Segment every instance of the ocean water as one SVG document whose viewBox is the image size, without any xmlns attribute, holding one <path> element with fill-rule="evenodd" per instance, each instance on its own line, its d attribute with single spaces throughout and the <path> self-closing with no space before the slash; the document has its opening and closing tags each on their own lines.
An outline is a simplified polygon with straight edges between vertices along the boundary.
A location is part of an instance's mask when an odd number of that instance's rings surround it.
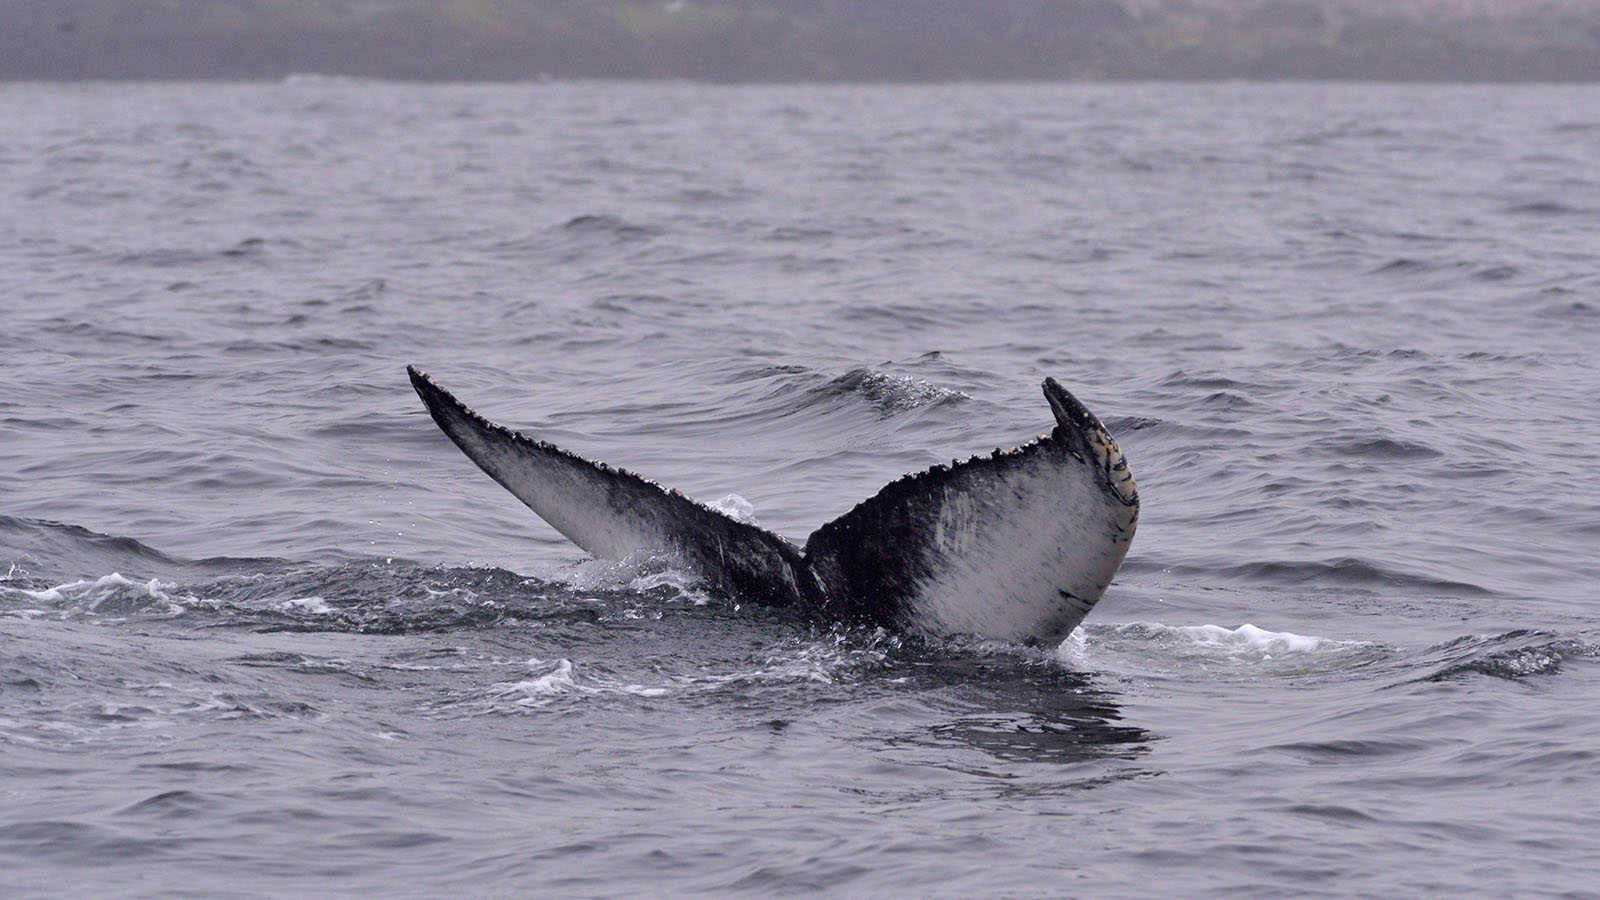
<svg viewBox="0 0 1600 900">
<path fill-rule="evenodd" d="M 709 87 L 682 83 L 425 86 L 300 78 L 260 85 L 0 85 L 0 893 L 8 898 L 81 896 L 1600 897 L 1600 88 L 1239 85 Z M 1142 521 L 1126 564 L 1096 611 L 1061 647 L 1041 649 L 826 626 L 716 594 L 661 560 L 589 561 L 469 463 L 433 426 L 406 381 L 415 362 L 489 417 L 753 516 L 796 541 L 902 473 L 1030 439 L 1052 423 L 1038 382 L 1060 378 L 1117 434 L 1142 489 Z"/>
</svg>

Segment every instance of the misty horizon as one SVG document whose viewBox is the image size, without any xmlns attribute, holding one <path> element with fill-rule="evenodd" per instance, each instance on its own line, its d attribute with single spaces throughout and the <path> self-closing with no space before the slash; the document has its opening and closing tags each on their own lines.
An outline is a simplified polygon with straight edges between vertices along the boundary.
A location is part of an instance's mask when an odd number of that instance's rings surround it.
<svg viewBox="0 0 1600 900">
<path fill-rule="evenodd" d="M 681 78 L 721 82 L 833 82 L 991 80 L 1301 79 L 1427 81 L 1591 81 L 1600 79 L 1600 9 L 1574 0 L 1514 4 L 1479 0 L 1239 0 L 1036 0 L 880 2 L 865 0 L 676 0 L 644 3 L 621 0 L 371 0 L 362 4 L 337 0 L 131 0 L 26 0 L 0 7 L 0 77 L 8 80 L 277 79 L 297 73 L 428 81 Z"/>
</svg>

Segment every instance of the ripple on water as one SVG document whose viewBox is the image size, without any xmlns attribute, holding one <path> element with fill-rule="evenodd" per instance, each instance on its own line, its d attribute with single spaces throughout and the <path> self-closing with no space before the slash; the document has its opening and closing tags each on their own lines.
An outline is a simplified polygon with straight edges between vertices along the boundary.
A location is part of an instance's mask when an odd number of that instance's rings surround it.
<svg viewBox="0 0 1600 900">
<path fill-rule="evenodd" d="M 1433 670 L 1421 678 L 1426 681 L 1449 681 L 1480 675 L 1512 680 L 1557 673 L 1569 662 L 1600 658 L 1600 644 L 1584 638 L 1565 636 L 1550 632 L 1531 630 L 1516 630 L 1494 635 L 1471 635 L 1458 638 L 1430 648 L 1416 664 Z"/>
</svg>

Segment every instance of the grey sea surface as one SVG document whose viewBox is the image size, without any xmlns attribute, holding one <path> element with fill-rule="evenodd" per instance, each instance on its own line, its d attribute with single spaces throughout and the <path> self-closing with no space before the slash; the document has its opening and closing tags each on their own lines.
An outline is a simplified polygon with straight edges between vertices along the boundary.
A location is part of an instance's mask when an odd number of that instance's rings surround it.
<svg viewBox="0 0 1600 900">
<path fill-rule="evenodd" d="M 712 87 L 683 83 L 429 86 L 297 77 L 280 84 L 0 85 L 0 896 L 1600 897 L 1600 88 L 1230 85 Z M 797 541 L 901 474 L 1028 440 L 1052 424 L 1038 382 L 1056 376 L 1101 416 L 1126 452 L 1144 497 L 1140 528 L 1120 577 L 1085 624 L 1057 649 L 827 627 L 711 592 L 663 560 L 589 561 L 457 453 L 426 416 L 404 374 L 416 362 L 488 417 L 734 509 Z"/>
</svg>

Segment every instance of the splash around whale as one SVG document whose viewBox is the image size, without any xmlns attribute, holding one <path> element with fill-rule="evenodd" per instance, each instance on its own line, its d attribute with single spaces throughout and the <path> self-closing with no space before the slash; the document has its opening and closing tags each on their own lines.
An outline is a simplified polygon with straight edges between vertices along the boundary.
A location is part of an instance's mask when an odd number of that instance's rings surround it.
<svg viewBox="0 0 1600 900">
<path fill-rule="evenodd" d="M 1096 417 L 1052 378 L 1042 388 L 1057 424 L 1050 432 L 1023 446 L 904 476 L 812 534 L 803 548 L 622 469 L 591 461 L 491 422 L 463 404 L 420 369 L 410 366 L 410 380 L 438 426 L 471 460 L 563 535 L 595 557 L 619 559 L 638 551 L 668 553 L 694 569 L 720 590 L 750 602 L 801 608 L 827 620 L 858 622 L 931 635 L 966 634 L 1024 643 L 1057 643 L 1083 620 L 1108 586 L 1128 550 L 1137 522 L 1140 499 L 1122 451 Z"/>
</svg>

